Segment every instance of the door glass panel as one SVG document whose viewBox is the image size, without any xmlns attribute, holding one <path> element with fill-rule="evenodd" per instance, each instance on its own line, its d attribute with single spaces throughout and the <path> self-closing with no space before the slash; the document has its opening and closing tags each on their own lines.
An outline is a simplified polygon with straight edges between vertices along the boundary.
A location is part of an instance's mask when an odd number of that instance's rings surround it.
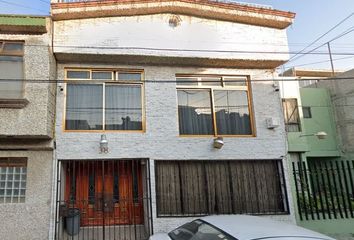
<svg viewBox="0 0 354 240">
<path fill-rule="evenodd" d="M 113 182 L 114 180 L 113 187 L 113 199 L 114 203 L 118 203 L 119 201 L 119 196 L 120 198 L 119 193 L 119 166 L 115 166 L 114 173 Z"/>
<path fill-rule="evenodd" d="M 138 181 L 138 173 L 137 175 L 138 170 L 138 166 L 136 166 L 136 163 L 133 163 L 132 169 L 133 187 L 132 185 L 133 189 L 133 201 L 134 203 L 138 203 L 139 202 L 139 198 Z"/>
<path fill-rule="evenodd" d="M 89 180 L 88 178 L 89 183 L 88 188 L 88 198 L 89 204 L 94 204 L 95 202 L 95 187 L 96 189 L 95 182 L 95 174 L 94 172 L 90 172 L 89 175 Z"/>
</svg>

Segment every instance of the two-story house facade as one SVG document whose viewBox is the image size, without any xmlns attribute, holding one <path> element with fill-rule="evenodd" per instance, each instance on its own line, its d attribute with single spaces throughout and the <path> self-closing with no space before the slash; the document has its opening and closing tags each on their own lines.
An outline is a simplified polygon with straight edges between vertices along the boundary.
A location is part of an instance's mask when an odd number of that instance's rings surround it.
<svg viewBox="0 0 354 240">
<path fill-rule="evenodd" d="M 5 240 L 22 239 L 48 239 L 51 217 L 53 169 L 55 94 L 55 84 L 51 83 L 55 75 L 55 62 L 51 49 L 51 27 L 49 17 L 0 15 L 0 217 L 0 238 Z"/>
<path fill-rule="evenodd" d="M 279 95 L 271 81 L 275 76 L 275 68 L 288 60 L 286 28 L 293 22 L 294 14 L 269 8 L 228 2 L 182 0 L 178 1 L 132 1 L 71 2 L 52 1 L 53 35 L 53 48 L 57 63 L 56 147 L 57 177 L 55 184 L 57 200 L 54 233 L 55 239 L 62 239 L 74 234 L 81 240 L 95 235 L 99 239 L 136 238 L 143 239 L 153 232 L 170 230 L 185 221 L 202 215 L 242 213 L 268 215 L 280 220 L 294 222 L 292 202 L 288 181 L 286 138 Z M 80 214 L 80 232 L 75 231 L 75 221 L 69 217 L 72 207 Z"/>
</svg>

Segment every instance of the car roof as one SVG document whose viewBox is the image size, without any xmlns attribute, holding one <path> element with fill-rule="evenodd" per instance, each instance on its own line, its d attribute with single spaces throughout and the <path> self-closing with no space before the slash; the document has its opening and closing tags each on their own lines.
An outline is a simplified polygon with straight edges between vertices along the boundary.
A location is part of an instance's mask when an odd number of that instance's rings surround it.
<svg viewBox="0 0 354 240">
<path fill-rule="evenodd" d="M 265 239 L 279 238 L 284 239 L 295 239 L 293 238 L 299 239 L 303 238 L 307 239 L 311 238 L 316 239 L 321 239 L 332 240 L 334 239 L 322 234 L 293 225 L 271 220 L 267 218 L 263 217 L 259 217 L 244 215 L 218 215 L 216 216 L 209 216 L 201 218 L 200 219 L 209 223 L 240 240 Z"/>
</svg>

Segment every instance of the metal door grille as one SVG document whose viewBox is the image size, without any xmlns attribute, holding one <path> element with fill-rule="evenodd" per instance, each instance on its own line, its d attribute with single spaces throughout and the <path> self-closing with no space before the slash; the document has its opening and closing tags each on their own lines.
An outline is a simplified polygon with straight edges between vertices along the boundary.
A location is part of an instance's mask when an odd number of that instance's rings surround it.
<svg viewBox="0 0 354 240">
<path fill-rule="evenodd" d="M 57 190 L 55 236 L 56 240 L 124 240 L 143 240 L 148 238 L 152 233 L 151 195 L 150 188 L 150 171 L 149 160 L 88 160 L 80 161 L 72 160 L 58 161 L 57 170 Z M 75 223 L 69 214 L 76 208 L 80 214 L 80 230 L 77 232 L 73 231 Z M 68 227 L 67 224 L 73 224 Z"/>
</svg>

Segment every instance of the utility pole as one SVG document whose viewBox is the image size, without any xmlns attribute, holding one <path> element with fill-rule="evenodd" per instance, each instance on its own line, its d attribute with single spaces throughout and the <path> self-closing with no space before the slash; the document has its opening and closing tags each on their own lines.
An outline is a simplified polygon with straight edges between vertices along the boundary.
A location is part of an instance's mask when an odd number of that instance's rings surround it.
<svg viewBox="0 0 354 240">
<path fill-rule="evenodd" d="M 334 76 L 335 75 L 334 70 L 334 68 L 332 56 L 330 45 L 330 42 L 327 42 L 327 43 L 329 54 L 331 64 L 332 72 L 332 76 Z"/>
</svg>

